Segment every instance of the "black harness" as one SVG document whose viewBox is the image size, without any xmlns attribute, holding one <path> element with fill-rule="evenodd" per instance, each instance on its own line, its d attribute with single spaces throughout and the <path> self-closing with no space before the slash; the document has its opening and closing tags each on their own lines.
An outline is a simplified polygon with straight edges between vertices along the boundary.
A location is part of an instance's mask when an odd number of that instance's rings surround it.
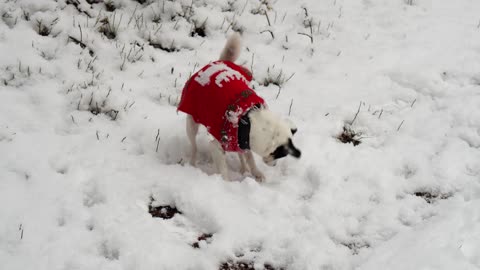
<svg viewBox="0 0 480 270">
<path fill-rule="evenodd" d="M 241 150 L 249 150 L 250 148 L 250 134 L 251 124 L 249 116 L 249 113 L 254 110 L 257 110 L 262 108 L 262 104 L 256 104 L 242 116 L 240 118 L 238 124 L 238 144 Z"/>
</svg>

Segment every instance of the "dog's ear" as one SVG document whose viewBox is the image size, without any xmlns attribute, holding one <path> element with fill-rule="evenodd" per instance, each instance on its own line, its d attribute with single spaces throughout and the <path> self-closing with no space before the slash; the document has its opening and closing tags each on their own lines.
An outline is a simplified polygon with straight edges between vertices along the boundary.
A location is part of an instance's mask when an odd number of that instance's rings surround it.
<svg viewBox="0 0 480 270">
<path fill-rule="evenodd" d="M 295 128 L 291 128 L 291 132 L 293 136 L 297 131 L 299 129 Z"/>
<path fill-rule="evenodd" d="M 288 151 L 289 154 L 297 158 L 300 158 L 301 156 L 301 151 L 293 145 L 293 143 L 291 139 L 289 139 L 287 147 Z"/>
</svg>

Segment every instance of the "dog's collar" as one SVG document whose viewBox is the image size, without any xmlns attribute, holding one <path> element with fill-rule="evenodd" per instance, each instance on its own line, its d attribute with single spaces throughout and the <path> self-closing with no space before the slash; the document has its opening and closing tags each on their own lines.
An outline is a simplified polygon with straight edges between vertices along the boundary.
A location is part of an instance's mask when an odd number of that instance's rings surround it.
<svg viewBox="0 0 480 270">
<path fill-rule="evenodd" d="M 245 150 L 249 150 L 250 148 L 250 134 L 251 124 L 249 116 L 249 113 L 253 110 L 257 110 L 262 108 L 262 104 L 256 104 L 250 108 L 245 114 L 240 117 L 238 124 L 238 144 L 240 149 Z"/>
</svg>

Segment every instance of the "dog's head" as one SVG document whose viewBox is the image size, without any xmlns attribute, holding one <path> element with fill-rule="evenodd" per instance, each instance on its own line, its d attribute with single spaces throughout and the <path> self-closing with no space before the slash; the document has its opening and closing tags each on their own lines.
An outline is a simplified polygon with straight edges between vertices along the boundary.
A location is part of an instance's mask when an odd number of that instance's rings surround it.
<svg viewBox="0 0 480 270">
<path fill-rule="evenodd" d="M 272 166 L 277 162 L 275 161 L 286 156 L 290 155 L 297 158 L 300 158 L 301 154 L 300 150 L 294 146 L 292 139 L 293 135 L 298 130 L 286 121 L 275 115 L 267 109 L 263 108 L 261 109 L 255 110 L 249 113 L 250 123 L 251 121 L 250 138 L 250 146 L 251 150 L 261 156 L 266 164 Z"/>
</svg>

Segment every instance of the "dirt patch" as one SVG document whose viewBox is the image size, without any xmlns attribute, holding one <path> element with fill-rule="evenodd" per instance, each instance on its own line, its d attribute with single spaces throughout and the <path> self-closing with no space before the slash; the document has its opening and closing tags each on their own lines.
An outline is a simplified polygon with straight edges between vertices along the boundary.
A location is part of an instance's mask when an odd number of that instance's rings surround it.
<svg viewBox="0 0 480 270">
<path fill-rule="evenodd" d="M 179 214 L 183 214 L 174 206 L 166 205 L 156 206 L 152 206 L 154 201 L 152 197 L 149 205 L 148 208 L 149 213 L 155 218 L 169 219 L 173 218 L 174 215 Z"/>
<path fill-rule="evenodd" d="M 361 249 L 365 248 L 369 248 L 370 246 L 371 245 L 365 242 L 344 242 L 346 243 L 341 243 L 341 244 L 350 249 L 353 255 L 358 255 Z"/>
<path fill-rule="evenodd" d="M 232 261 L 230 260 L 220 265 L 220 266 L 219 270 L 256 270 L 260 269 L 254 267 L 254 262 L 250 261 L 246 262 L 247 261 Z M 264 264 L 263 269 L 264 270 L 286 270 L 283 268 L 276 268 L 269 264 Z"/>
<path fill-rule="evenodd" d="M 193 36 L 206 37 L 206 20 L 204 23 L 197 25 L 195 22 L 193 28 L 190 34 L 190 36 L 195 37 Z"/>
<path fill-rule="evenodd" d="M 149 45 L 150 45 L 156 49 L 159 49 L 165 51 L 169 53 L 174 52 L 178 52 L 179 50 L 179 49 L 173 46 L 173 42 L 170 46 L 166 46 L 159 42 L 149 41 Z"/>
<path fill-rule="evenodd" d="M 111 0 L 109 1 L 105 1 L 104 3 L 106 11 L 110 12 L 114 12 L 117 8 L 117 7 L 114 2 L 115 1 Z"/>
<path fill-rule="evenodd" d="M 205 241 L 203 242 L 209 243 L 211 242 L 211 238 L 214 236 L 211 234 L 206 233 L 201 235 L 197 238 L 197 242 L 194 243 L 193 242 L 192 247 L 196 248 L 200 248 L 200 242 Z"/>
<path fill-rule="evenodd" d="M 99 32 L 109 39 L 115 39 L 117 36 L 118 29 L 119 25 L 119 23 L 116 25 L 114 20 L 115 18 L 111 21 L 108 17 L 105 17 L 99 21 L 101 25 L 100 26 L 98 29 Z"/>
<path fill-rule="evenodd" d="M 361 133 L 358 133 L 353 130 L 350 125 L 346 125 L 343 127 L 343 131 L 338 135 L 336 137 L 340 142 L 345 143 L 351 143 L 355 146 L 359 145 L 361 142 Z"/>
<path fill-rule="evenodd" d="M 427 203 L 431 204 L 439 200 L 442 200 L 447 199 L 453 196 L 453 194 L 449 193 L 445 193 L 426 191 L 418 191 L 414 193 L 415 196 L 423 198 Z"/>
</svg>

